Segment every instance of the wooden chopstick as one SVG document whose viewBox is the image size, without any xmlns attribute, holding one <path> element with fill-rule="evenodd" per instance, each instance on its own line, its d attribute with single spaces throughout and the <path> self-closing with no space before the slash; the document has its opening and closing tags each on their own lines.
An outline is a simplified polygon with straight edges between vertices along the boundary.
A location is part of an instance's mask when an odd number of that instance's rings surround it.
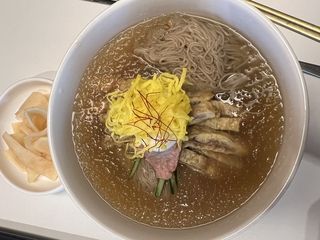
<svg viewBox="0 0 320 240">
<path fill-rule="evenodd" d="M 320 27 L 311 23 L 305 21 L 284 13 L 256 2 L 251 0 L 246 0 L 249 4 L 255 7 L 261 11 L 267 17 L 272 21 L 275 23 L 294 31 L 307 37 L 316 41 L 320 42 Z"/>
</svg>

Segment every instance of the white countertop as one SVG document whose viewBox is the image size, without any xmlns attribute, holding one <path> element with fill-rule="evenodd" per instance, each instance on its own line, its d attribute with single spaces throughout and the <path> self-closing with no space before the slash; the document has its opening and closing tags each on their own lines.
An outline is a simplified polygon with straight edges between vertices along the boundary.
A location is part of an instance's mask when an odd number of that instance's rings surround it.
<svg viewBox="0 0 320 240">
<path fill-rule="evenodd" d="M 24 78 L 33 76 L 45 71 L 56 70 L 64 55 L 73 40 L 88 22 L 107 7 L 106 5 L 75 0 L 0 0 L 0 92 L 4 91 L 11 83 Z M 257 222 L 246 230 L 234 238 L 238 240 L 271 239 L 297 239 L 320 240 L 320 147 L 319 143 L 320 135 L 320 124 L 316 120 L 320 119 L 320 80 L 306 75 L 306 79 L 310 101 L 310 128 L 307 144 L 307 150 L 294 180 L 286 193 L 274 208 Z M 71 201 L 66 192 L 44 196 L 33 196 L 18 191 L 10 186 L 0 176 L 0 226 L 42 235 L 59 239 L 119 239 L 98 225 L 88 217 Z M 319 25 L 320 25 L 320 0 L 308 0 L 304 1 L 296 0 L 261 0 L 260 2 Z M 296 53 L 298 59 L 320 65 L 320 44 L 282 28 L 280 28 Z"/>
</svg>

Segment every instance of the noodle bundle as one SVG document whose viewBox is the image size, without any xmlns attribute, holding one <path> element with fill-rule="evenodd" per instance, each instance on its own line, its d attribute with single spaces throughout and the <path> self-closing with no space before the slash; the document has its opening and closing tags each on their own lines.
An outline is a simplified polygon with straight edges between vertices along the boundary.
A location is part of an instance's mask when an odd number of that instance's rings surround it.
<svg viewBox="0 0 320 240">
<path fill-rule="evenodd" d="M 166 26 L 153 31 L 150 38 L 148 38 L 148 42 L 139 47 L 134 50 L 135 55 L 162 71 L 172 72 L 177 75 L 181 74 L 181 66 L 188 68 L 188 75 L 189 83 L 194 84 L 196 83 L 216 88 L 224 75 L 226 70 L 239 68 L 247 62 L 247 59 L 243 56 L 237 42 L 229 39 L 229 33 L 225 30 L 223 25 L 217 25 L 199 18 L 186 17 L 180 18 L 174 21 L 169 21 Z"/>
</svg>

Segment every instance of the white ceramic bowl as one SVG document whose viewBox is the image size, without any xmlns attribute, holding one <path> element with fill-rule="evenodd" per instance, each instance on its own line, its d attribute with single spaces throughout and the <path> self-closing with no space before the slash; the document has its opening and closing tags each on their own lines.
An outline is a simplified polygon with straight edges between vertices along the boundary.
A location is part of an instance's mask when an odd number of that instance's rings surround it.
<svg viewBox="0 0 320 240">
<path fill-rule="evenodd" d="M 245 227 L 256 219 L 272 206 L 287 187 L 293 176 L 299 164 L 303 150 L 308 120 L 308 112 L 306 90 L 300 68 L 294 55 L 288 44 L 272 23 L 255 10 L 242 1 L 232 0 L 121 0 L 108 9 L 91 22 L 83 32 L 79 35 L 65 57 L 58 71 L 53 87 L 49 110 L 49 135 L 53 157 L 61 179 L 67 191 L 79 206 L 100 224 L 114 233 L 127 239 L 168 239 L 220 239 L 232 235 Z M 252 42 L 266 58 L 272 67 L 278 79 L 283 98 L 285 115 L 285 125 L 284 140 L 274 167 L 266 181 L 257 193 L 241 208 L 228 216 L 212 224 L 188 230 L 164 230 L 152 228 L 136 223 L 121 215 L 104 202 L 92 188 L 84 176 L 79 165 L 73 149 L 71 130 L 71 117 L 73 100 L 83 72 L 92 58 L 103 45 L 124 29 L 141 21 L 146 18 L 175 11 L 179 11 L 216 19 L 225 23 L 240 32 Z"/>
</svg>

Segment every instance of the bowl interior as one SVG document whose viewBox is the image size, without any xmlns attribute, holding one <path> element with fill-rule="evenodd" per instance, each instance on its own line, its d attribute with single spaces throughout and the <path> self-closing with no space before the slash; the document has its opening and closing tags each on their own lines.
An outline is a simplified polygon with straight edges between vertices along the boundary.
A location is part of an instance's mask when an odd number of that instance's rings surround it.
<svg viewBox="0 0 320 240">
<path fill-rule="evenodd" d="M 272 24 L 259 13 L 241 1 L 225 0 L 200 0 L 196 1 L 180 0 L 123 0 L 115 4 L 89 24 L 76 40 L 66 56 L 58 71 L 52 92 L 49 109 L 49 136 L 52 154 L 61 179 L 67 190 L 82 209 L 103 226 L 127 239 L 209 239 L 225 237 L 240 230 L 253 221 L 272 205 L 292 177 L 301 156 L 306 131 L 307 117 L 307 106 L 305 88 L 301 73 L 296 60 L 287 44 Z M 285 108 L 285 126 L 284 141 L 278 156 L 278 160 L 266 181 L 257 193 L 241 208 L 220 221 L 201 227 L 185 230 L 164 230 L 152 228 L 133 222 L 115 211 L 98 196 L 87 181 L 81 170 L 73 149 L 71 130 L 72 105 L 79 82 L 86 67 L 92 58 L 105 43 L 122 30 L 146 18 L 177 11 L 193 14 L 220 20 L 238 31 L 253 43 L 269 62 L 278 78 Z"/>
</svg>

